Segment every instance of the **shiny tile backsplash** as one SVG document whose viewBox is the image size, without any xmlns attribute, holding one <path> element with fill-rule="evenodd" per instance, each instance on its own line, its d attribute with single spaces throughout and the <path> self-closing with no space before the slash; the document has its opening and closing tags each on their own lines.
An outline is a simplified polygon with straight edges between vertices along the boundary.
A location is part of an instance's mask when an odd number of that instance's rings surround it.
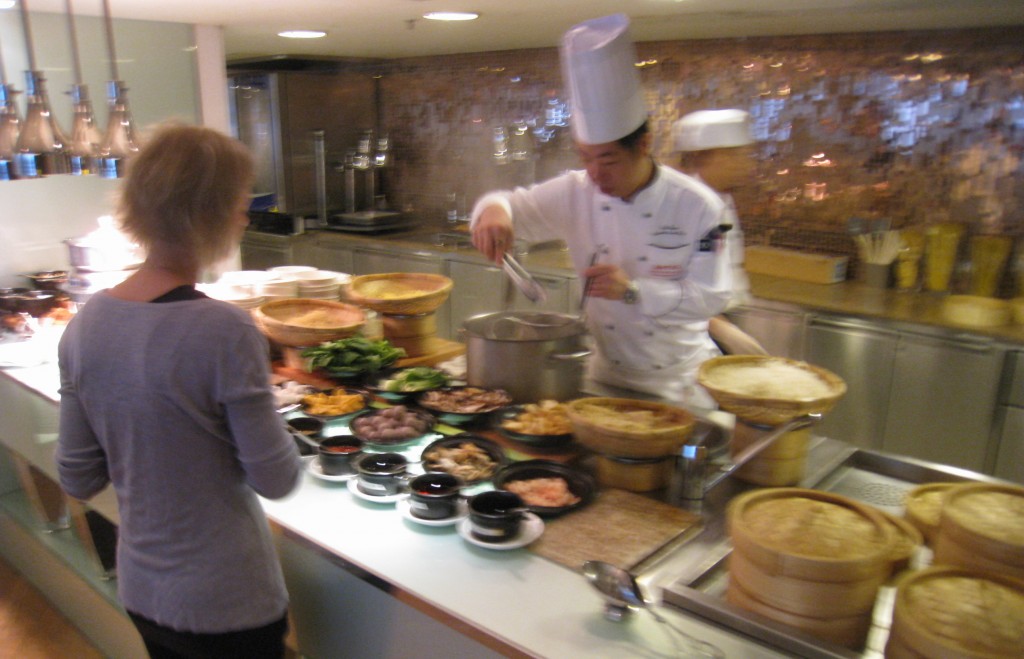
<svg viewBox="0 0 1024 659">
<path fill-rule="evenodd" d="M 758 178 L 735 196 L 748 243 L 851 256 L 853 272 L 857 270 L 856 249 L 847 229 L 849 218 L 889 218 L 894 228 L 956 221 L 967 225 L 967 236 L 990 233 L 1021 237 L 1024 226 L 1024 27 L 1002 29 L 808 36 L 641 43 L 638 48 L 658 159 L 671 163 L 670 125 L 682 115 L 701 108 L 741 107 L 752 114 L 759 146 Z M 395 148 L 394 204 L 437 218 L 463 218 L 477 196 L 490 189 L 539 181 L 578 165 L 571 141 L 556 48 L 397 60 L 389 64 L 382 80 L 382 124 Z M 999 289 L 1002 295 L 1020 295 L 1009 267 Z M 964 263 L 968 253 L 966 237 L 960 248 Z M 964 288 L 964 272 L 953 288 Z"/>
</svg>

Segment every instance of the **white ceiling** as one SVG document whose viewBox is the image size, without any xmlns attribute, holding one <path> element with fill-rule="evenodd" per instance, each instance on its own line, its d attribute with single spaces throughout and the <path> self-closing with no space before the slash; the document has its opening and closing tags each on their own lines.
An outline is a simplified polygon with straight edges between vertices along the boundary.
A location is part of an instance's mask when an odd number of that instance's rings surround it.
<svg viewBox="0 0 1024 659">
<path fill-rule="evenodd" d="M 578 21 L 620 11 L 631 16 L 633 38 L 638 41 L 919 29 L 932 29 L 1024 25 L 1024 0 L 733 0 L 108 0 L 114 18 L 223 25 L 228 60 L 281 54 L 386 58 L 556 46 L 562 33 Z M 482 17 L 472 22 L 440 23 L 419 18 L 424 12 L 440 10 L 477 11 Z M 283 40 L 275 34 L 283 29 L 319 29 L 328 31 L 328 37 L 316 40 Z M 64 13 L 67 0 L 27 0 L 30 11 Z M 75 15 L 102 15 L 103 0 L 72 0 Z"/>
</svg>

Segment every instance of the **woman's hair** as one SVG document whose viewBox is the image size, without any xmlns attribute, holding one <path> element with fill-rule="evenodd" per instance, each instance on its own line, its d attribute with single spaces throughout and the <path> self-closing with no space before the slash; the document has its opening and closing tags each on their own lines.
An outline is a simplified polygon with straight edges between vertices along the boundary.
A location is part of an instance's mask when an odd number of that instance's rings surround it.
<svg viewBox="0 0 1024 659">
<path fill-rule="evenodd" d="M 173 122 L 160 125 L 148 136 L 139 152 L 130 160 L 117 207 L 117 215 L 123 230 L 149 252 L 155 247 L 184 259 L 193 259 L 198 267 L 205 267 L 228 255 L 235 246 L 237 226 L 232 220 L 242 195 L 250 191 L 254 174 L 254 164 L 251 154 L 243 144 L 213 129 Z"/>
</svg>

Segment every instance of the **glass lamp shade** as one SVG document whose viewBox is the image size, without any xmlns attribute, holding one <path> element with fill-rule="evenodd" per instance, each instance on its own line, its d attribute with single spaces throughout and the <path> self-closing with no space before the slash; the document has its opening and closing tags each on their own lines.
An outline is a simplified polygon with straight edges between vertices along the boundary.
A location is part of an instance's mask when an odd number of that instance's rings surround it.
<svg viewBox="0 0 1024 659">
<path fill-rule="evenodd" d="M 14 90 L 7 84 L 0 84 L 0 181 L 13 179 L 17 177 L 14 163 L 18 137 L 21 126 L 21 122 L 16 108 L 13 101 Z"/>
<path fill-rule="evenodd" d="M 15 155 L 17 176 L 21 178 L 36 178 L 58 174 L 67 174 L 70 170 L 70 161 L 67 146 L 67 139 L 52 114 L 45 86 L 45 80 L 39 71 L 26 71 L 28 102 L 26 117 L 18 137 Z"/>
<path fill-rule="evenodd" d="M 99 150 L 102 136 L 95 120 L 92 105 L 89 98 L 87 86 L 75 84 L 72 89 L 73 107 L 73 118 L 69 145 L 71 173 L 75 175 L 88 175 L 97 172 Z"/>
<path fill-rule="evenodd" d="M 135 133 L 135 129 L 126 94 L 127 89 L 122 81 L 109 81 L 108 86 L 108 95 L 110 105 L 107 129 L 100 146 L 99 155 L 99 175 L 104 178 L 123 178 L 127 160 L 139 151 L 139 147 Z"/>
</svg>

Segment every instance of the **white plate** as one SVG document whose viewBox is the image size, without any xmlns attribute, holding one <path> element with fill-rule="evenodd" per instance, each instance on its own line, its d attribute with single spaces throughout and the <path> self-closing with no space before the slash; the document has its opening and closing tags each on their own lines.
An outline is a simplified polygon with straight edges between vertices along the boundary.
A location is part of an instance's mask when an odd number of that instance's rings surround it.
<svg viewBox="0 0 1024 659">
<path fill-rule="evenodd" d="M 468 517 L 459 521 L 457 529 L 459 534 L 470 543 L 483 548 L 497 550 L 509 550 L 526 546 L 541 536 L 545 526 L 543 520 L 535 514 L 526 512 L 521 523 L 519 533 L 511 539 L 501 542 L 485 542 L 474 537 L 471 532 L 471 523 Z"/>
<path fill-rule="evenodd" d="M 405 519 L 422 525 L 439 527 L 453 525 L 465 518 L 468 514 L 468 503 L 464 500 L 460 500 L 457 504 L 457 510 L 455 515 L 451 517 L 440 519 L 425 519 L 417 517 L 411 513 L 411 504 L 410 499 L 406 498 L 397 502 L 396 507 Z"/>
<path fill-rule="evenodd" d="M 395 503 L 409 496 L 404 492 L 388 495 L 377 496 L 367 494 L 358 488 L 358 479 L 353 479 L 348 481 L 348 488 L 351 493 L 357 497 L 366 501 L 382 504 Z"/>
<path fill-rule="evenodd" d="M 332 482 L 339 482 L 350 481 L 355 477 L 356 473 L 348 474 L 332 475 L 324 473 L 321 466 L 319 456 L 312 456 L 307 463 L 306 468 L 313 476 L 322 480 Z"/>
</svg>

